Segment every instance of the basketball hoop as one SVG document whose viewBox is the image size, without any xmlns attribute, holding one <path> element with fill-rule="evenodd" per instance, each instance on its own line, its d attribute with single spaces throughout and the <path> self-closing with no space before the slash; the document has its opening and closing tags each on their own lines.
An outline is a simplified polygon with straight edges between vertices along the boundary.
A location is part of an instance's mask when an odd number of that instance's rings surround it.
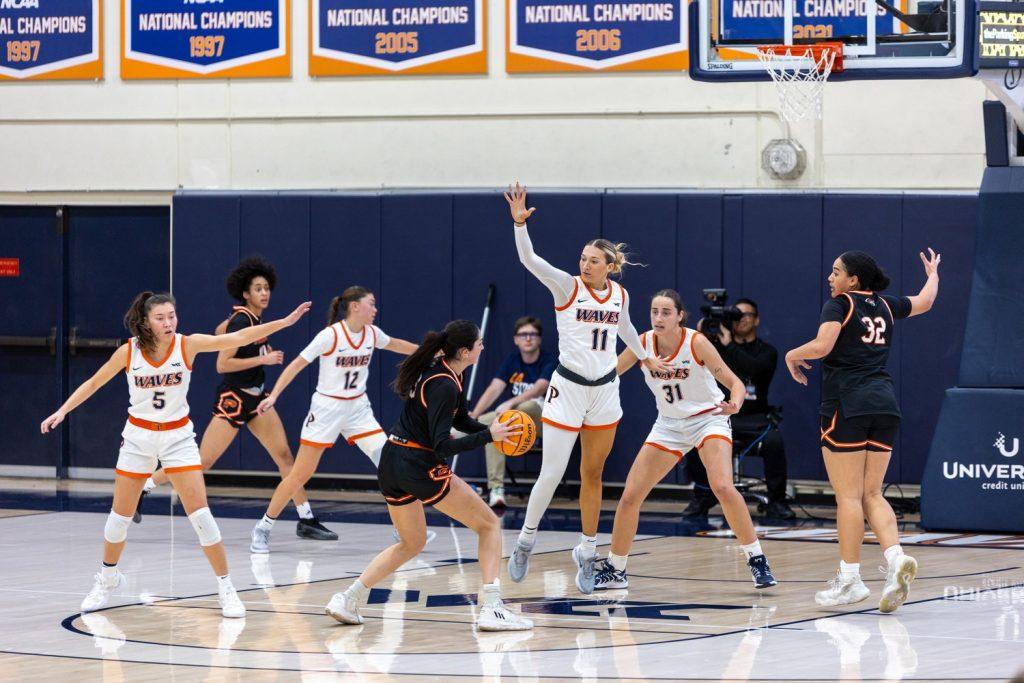
<svg viewBox="0 0 1024 683">
<path fill-rule="evenodd" d="M 843 71 L 843 44 L 836 42 L 804 45 L 765 45 L 757 47 L 757 55 L 775 84 L 779 101 L 780 114 L 784 120 L 791 123 L 809 118 L 821 119 L 824 86 L 831 73 Z"/>
</svg>

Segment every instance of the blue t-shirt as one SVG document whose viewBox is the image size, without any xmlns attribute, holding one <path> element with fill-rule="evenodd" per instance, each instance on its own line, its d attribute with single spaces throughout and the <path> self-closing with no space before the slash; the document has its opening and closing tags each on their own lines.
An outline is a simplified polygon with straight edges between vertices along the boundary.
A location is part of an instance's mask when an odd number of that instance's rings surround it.
<svg viewBox="0 0 1024 683">
<path fill-rule="evenodd" d="M 536 382 L 542 379 L 550 381 L 557 364 L 557 357 L 552 354 L 542 351 L 536 361 L 528 364 L 524 362 L 520 353 L 517 348 L 504 360 L 495 377 L 508 385 L 497 403 L 503 402 L 509 398 L 518 396 L 532 388 Z"/>
</svg>

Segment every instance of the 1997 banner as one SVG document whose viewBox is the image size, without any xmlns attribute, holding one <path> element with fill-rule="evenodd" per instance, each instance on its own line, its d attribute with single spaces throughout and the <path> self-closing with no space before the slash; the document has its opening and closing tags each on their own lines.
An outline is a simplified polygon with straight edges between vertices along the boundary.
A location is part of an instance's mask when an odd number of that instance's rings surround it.
<svg viewBox="0 0 1024 683">
<path fill-rule="evenodd" d="M 290 76 L 289 0 L 122 0 L 122 44 L 121 77 L 127 79 L 245 78 L 284 77 Z"/>
<path fill-rule="evenodd" d="M 74 80 L 90 80 L 102 78 L 102 13 L 101 0 L 8 0 L 0 3 L 0 80 L 38 80 L 51 79 Z"/>
</svg>

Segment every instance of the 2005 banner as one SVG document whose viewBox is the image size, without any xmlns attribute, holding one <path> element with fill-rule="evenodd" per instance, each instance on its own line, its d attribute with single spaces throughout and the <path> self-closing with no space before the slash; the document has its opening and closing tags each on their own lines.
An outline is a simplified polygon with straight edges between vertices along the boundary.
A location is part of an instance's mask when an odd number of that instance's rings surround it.
<svg viewBox="0 0 1024 683">
<path fill-rule="evenodd" d="M 0 80 L 41 80 L 45 79 L 90 80 L 102 78 L 102 0 L 8 0 L 0 3 Z"/>
<path fill-rule="evenodd" d="M 506 71 L 511 72 L 597 71 L 677 71 L 688 67 L 687 41 L 687 15 L 684 0 L 653 1 L 631 0 L 507 0 L 507 22 Z"/>
<path fill-rule="evenodd" d="M 397 74 L 486 73 L 485 0 L 312 0 L 310 16 L 310 74 L 314 76 Z"/>
<path fill-rule="evenodd" d="M 122 0 L 121 77 L 127 79 L 245 78 L 286 77 L 290 75 L 290 37 L 289 32 L 290 0 L 136 0 Z"/>
</svg>

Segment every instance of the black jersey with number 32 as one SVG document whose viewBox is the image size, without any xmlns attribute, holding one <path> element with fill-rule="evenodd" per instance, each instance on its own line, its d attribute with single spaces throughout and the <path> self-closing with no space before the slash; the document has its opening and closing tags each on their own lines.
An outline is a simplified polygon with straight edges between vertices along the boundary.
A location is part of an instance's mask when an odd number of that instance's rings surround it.
<svg viewBox="0 0 1024 683">
<path fill-rule="evenodd" d="M 883 295 L 869 292 L 852 291 L 835 297 L 826 302 L 822 310 L 820 323 L 839 322 L 842 327 L 833 349 L 823 360 L 823 381 L 820 414 L 830 416 L 841 408 L 843 417 L 875 414 L 900 415 L 892 378 L 885 368 L 892 343 L 895 319 L 907 318 L 911 310 L 911 302 L 907 297 Z"/>
</svg>

